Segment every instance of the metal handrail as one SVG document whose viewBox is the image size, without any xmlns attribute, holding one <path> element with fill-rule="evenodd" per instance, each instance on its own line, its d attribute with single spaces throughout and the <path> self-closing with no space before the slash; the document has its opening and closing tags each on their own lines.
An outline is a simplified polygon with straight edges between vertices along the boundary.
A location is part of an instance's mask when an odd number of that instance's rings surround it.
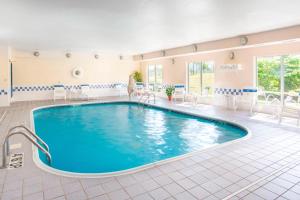
<svg viewBox="0 0 300 200">
<path fill-rule="evenodd" d="M 47 151 L 49 152 L 49 146 L 38 136 L 32 131 L 27 127 L 24 125 L 17 125 L 19 126 L 15 126 L 9 129 L 8 133 L 10 133 L 14 131 L 16 129 L 21 128 L 25 129 L 28 133 L 36 139 L 43 144 Z"/>
<path fill-rule="evenodd" d="M 148 98 L 150 97 L 145 95 L 147 94 L 142 94 L 138 102 L 141 103 L 144 97 L 147 97 L 146 100 L 150 99 Z"/>
<path fill-rule="evenodd" d="M 11 136 L 19 134 L 24 136 L 33 144 L 43 152 L 46 156 L 49 163 L 50 165 L 52 161 L 52 159 L 50 153 L 38 143 L 36 142 L 34 138 L 31 137 L 31 136 L 24 132 L 19 131 L 17 132 L 12 132 L 8 134 L 5 138 L 2 151 L 2 167 L 0 168 L 6 168 L 6 162 L 7 157 L 10 153 L 9 146 L 9 139 Z"/>
<path fill-rule="evenodd" d="M 151 93 L 145 93 L 143 94 L 142 94 L 138 102 L 141 103 L 143 102 L 144 104 L 147 100 L 149 103 L 150 99 L 150 96 L 153 96 L 153 100 L 155 104 L 156 98 L 155 94 Z M 142 101 L 145 96 L 147 98 L 143 101 Z"/>
</svg>

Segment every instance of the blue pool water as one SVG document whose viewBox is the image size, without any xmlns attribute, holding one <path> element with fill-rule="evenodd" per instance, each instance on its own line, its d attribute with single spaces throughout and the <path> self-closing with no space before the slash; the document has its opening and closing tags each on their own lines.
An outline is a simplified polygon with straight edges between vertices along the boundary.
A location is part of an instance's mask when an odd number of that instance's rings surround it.
<svg viewBox="0 0 300 200">
<path fill-rule="evenodd" d="M 34 111 L 34 121 L 36 133 L 49 145 L 52 158 L 52 162 L 51 167 L 61 170 L 80 173 L 99 173 L 112 172 L 129 169 L 184 154 L 211 146 L 240 138 L 248 134 L 245 130 L 234 125 L 227 123 L 210 120 L 189 115 L 152 107 L 143 106 L 133 103 L 122 102 L 117 103 L 91 104 L 86 105 L 51 107 Z M 44 163 L 47 164 L 46 157 L 39 151 L 39 156 Z"/>
</svg>

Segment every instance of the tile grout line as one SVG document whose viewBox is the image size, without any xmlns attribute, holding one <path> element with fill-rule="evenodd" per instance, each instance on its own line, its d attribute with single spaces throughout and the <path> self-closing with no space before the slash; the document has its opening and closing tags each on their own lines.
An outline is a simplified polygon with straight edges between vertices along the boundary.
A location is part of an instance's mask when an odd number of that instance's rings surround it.
<svg viewBox="0 0 300 200">
<path fill-rule="evenodd" d="M 300 161 L 299 163 L 297 162 L 293 162 L 289 163 L 281 167 L 268 175 L 261 178 L 254 182 L 239 190 L 233 193 L 222 199 L 223 200 L 228 200 L 233 197 L 249 188 L 270 177 L 284 169 L 289 167 L 290 165 L 295 164 L 300 164 Z M 284 171 L 279 174 L 285 173 Z"/>
<path fill-rule="evenodd" d="M 5 118 L 6 118 L 7 112 L 5 109 L 0 119 L 0 125 Z"/>
<path fill-rule="evenodd" d="M 267 152 L 268 154 L 274 154 L 279 153 L 279 148 L 278 148 L 274 151 L 270 151 L 269 153 Z M 249 152 L 245 154 L 246 153 L 244 151 L 241 152 L 244 152 L 244 153 L 240 154 L 238 152 L 238 155 L 244 155 L 249 154 L 253 153 L 253 151 L 250 153 Z M 286 164 L 287 166 L 289 162 L 286 162 L 285 160 L 285 165 L 282 165 L 284 162 L 280 162 L 281 166 L 280 168 L 285 166 Z M 273 142 L 267 144 L 270 146 L 272 146 L 273 143 L 276 143 L 276 141 L 271 141 Z M 248 159 L 256 161 L 258 159 L 253 159 L 252 155 L 251 157 L 248 158 Z M 222 166 L 222 164 L 218 163 L 213 163 L 217 166 Z M 28 109 L 30 109 L 35 106 L 30 106 L 32 105 L 30 104 L 28 105 Z M 281 157 L 285 157 L 286 159 L 286 156 L 282 156 L 282 155 L 277 158 Z M 165 175 L 168 175 L 168 173 L 164 172 Z M 283 173 L 279 174 L 275 174 L 279 176 Z M 271 158 L 272 164 L 274 159 L 272 159 Z M 276 165 L 275 168 L 278 168 L 278 165 Z M 286 152 L 286 153 L 290 152 L 290 150 Z M 24 115 L 25 114 L 27 113 L 24 111 Z M 252 145 L 247 145 L 247 147 L 250 146 Z M 280 147 L 284 147 L 282 146 L 284 145 L 280 146 Z M 209 168 L 205 167 L 203 168 L 207 168 L 207 169 Z M 27 108 L 25 109 L 24 110 L 27 110 Z M 266 146 L 265 149 L 267 149 Z M 266 153 L 266 152 L 264 153 L 265 155 Z M 261 158 L 260 155 L 259 158 Z M 268 165 L 267 165 L 265 166 L 270 166 Z M 259 170 L 261 169 L 259 168 L 258 168 Z M 290 158 L 289 160 L 291 161 Z M 245 165 L 247 164 L 246 162 Z M 38 105 L 34 105 L 36 106 Z M 294 147 L 293 149 L 295 149 Z M 275 161 L 274 163 L 276 163 Z"/>
</svg>

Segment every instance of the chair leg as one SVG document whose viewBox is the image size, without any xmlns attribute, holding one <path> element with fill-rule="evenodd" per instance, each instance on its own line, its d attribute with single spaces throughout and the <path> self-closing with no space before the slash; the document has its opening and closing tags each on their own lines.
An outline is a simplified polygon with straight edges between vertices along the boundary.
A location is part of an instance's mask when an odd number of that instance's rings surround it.
<svg viewBox="0 0 300 200">
<path fill-rule="evenodd" d="M 279 114 L 278 117 L 278 123 L 280 124 L 282 121 L 282 114 Z"/>
</svg>

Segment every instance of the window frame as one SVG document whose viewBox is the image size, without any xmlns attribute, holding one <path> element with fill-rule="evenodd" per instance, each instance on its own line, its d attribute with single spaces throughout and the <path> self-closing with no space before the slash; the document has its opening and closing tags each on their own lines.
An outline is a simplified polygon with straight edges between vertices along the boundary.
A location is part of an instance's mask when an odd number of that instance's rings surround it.
<svg viewBox="0 0 300 200">
<path fill-rule="evenodd" d="M 259 88 L 259 84 L 258 69 L 258 60 L 261 58 L 265 58 L 280 57 L 280 71 L 279 69 L 280 75 L 280 82 L 279 86 L 280 98 L 280 104 L 282 108 L 284 106 L 285 96 L 285 81 L 286 67 L 284 59 L 284 57 L 293 56 L 300 56 L 300 53 L 293 53 L 291 54 L 283 54 L 260 56 L 256 56 L 255 59 L 255 74 L 254 79 L 256 88 Z M 257 97 L 258 99 L 258 96 Z"/>
<path fill-rule="evenodd" d="M 204 95 L 203 80 L 203 65 L 206 63 L 212 63 L 213 67 L 213 71 L 212 72 L 215 76 L 215 62 L 211 60 L 207 60 L 209 61 L 202 61 L 198 62 L 192 61 L 194 62 L 188 62 L 187 65 L 187 83 L 187 92 L 190 93 L 190 64 L 193 64 L 193 67 L 196 63 L 197 64 L 200 66 L 199 74 L 200 72 L 200 77 L 199 81 L 200 89 L 199 93 L 197 92 L 198 94 L 202 96 Z M 212 91 L 214 91 L 214 86 L 215 80 L 214 78 L 213 83 Z M 212 94 L 207 96 L 213 96 L 214 94 L 214 92 L 212 92 Z"/>
<path fill-rule="evenodd" d="M 159 84 L 163 84 L 163 65 L 159 64 L 149 64 L 147 67 L 147 81 L 148 85 L 151 84 L 155 84 L 155 85 Z M 154 66 L 154 83 L 150 82 L 152 83 L 149 82 L 150 78 L 149 79 L 150 75 L 149 70 L 150 70 L 150 66 Z M 158 83 L 157 74 L 157 70 L 158 72 L 157 68 L 160 67 L 161 67 L 161 83 Z"/>
</svg>

